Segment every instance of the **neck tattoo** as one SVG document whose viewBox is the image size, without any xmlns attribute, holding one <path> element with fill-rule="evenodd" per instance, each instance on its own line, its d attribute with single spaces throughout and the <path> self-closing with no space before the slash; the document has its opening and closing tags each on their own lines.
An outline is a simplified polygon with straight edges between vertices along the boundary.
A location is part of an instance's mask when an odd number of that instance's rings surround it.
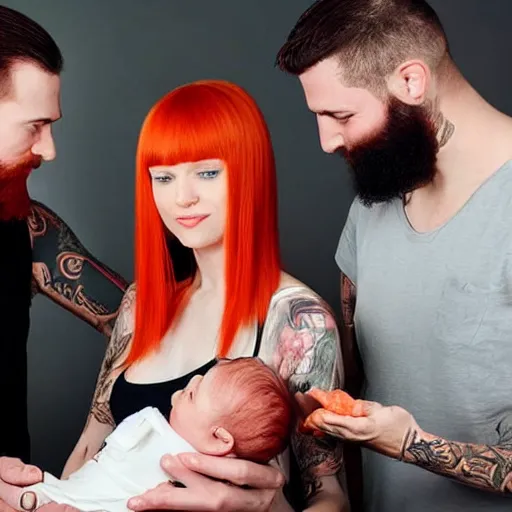
<svg viewBox="0 0 512 512">
<path fill-rule="evenodd" d="M 438 110 L 435 116 L 434 120 L 434 124 L 439 145 L 439 148 L 445 146 L 452 136 L 454 132 L 455 128 L 454 124 L 444 117 L 440 110 Z"/>
</svg>

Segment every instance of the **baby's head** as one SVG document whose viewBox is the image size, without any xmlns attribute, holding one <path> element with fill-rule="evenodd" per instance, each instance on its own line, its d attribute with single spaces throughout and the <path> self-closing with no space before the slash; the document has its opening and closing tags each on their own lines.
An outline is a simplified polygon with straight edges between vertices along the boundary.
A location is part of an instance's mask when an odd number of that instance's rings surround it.
<svg viewBox="0 0 512 512">
<path fill-rule="evenodd" d="M 266 463 L 286 448 L 294 421 L 292 399 L 285 383 L 272 369 L 257 358 L 239 358 L 232 360 L 221 360 L 202 377 L 196 376 L 190 380 L 186 388 L 173 394 L 172 399 L 172 409 L 169 421 L 172 428 L 198 451 L 205 454 L 221 456 L 230 455 L 258 462 Z"/>
</svg>

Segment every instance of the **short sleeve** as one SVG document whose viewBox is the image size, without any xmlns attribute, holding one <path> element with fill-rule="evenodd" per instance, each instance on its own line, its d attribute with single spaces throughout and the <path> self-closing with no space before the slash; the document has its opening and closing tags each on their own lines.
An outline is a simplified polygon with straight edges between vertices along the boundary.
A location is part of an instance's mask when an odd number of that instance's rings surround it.
<svg viewBox="0 0 512 512">
<path fill-rule="evenodd" d="M 356 286 L 357 280 L 357 257 L 356 234 L 356 229 L 360 206 L 358 199 L 356 198 L 352 203 L 348 214 L 347 219 L 341 234 L 335 256 L 335 260 L 342 273 L 345 274 Z"/>
</svg>

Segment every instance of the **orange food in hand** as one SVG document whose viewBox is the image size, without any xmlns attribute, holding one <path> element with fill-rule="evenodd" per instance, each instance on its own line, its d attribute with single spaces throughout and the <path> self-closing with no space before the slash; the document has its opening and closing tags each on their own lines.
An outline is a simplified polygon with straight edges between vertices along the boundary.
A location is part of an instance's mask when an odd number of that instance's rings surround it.
<svg viewBox="0 0 512 512">
<path fill-rule="evenodd" d="M 364 412 L 360 406 L 357 407 L 358 403 L 358 400 L 353 399 L 349 394 L 339 389 L 327 391 L 316 388 L 313 388 L 307 393 L 321 404 L 323 408 L 336 414 L 348 416 L 365 416 Z"/>
</svg>

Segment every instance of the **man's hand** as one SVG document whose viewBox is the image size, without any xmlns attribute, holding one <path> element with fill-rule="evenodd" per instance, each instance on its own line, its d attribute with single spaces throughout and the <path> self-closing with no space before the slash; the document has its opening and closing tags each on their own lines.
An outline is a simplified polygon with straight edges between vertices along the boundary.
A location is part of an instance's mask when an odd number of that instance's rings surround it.
<svg viewBox="0 0 512 512">
<path fill-rule="evenodd" d="M 364 412 L 365 416 L 361 417 L 344 416 L 338 415 L 321 408 L 314 410 L 306 419 L 304 424 L 305 428 L 312 428 L 341 439 L 348 441 L 361 443 L 365 446 L 390 457 L 397 459 L 401 458 L 402 449 L 408 433 L 412 430 L 420 430 L 412 415 L 403 408 L 396 406 L 383 406 L 379 403 L 359 400 L 358 405 Z"/>
<path fill-rule="evenodd" d="M 24 464 L 18 459 L 7 457 L 0 457 L 0 512 L 10 512 L 13 510 L 20 510 L 20 499 L 23 492 L 23 486 L 31 485 L 42 481 L 42 472 L 37 467 Z M 32 493 L 28 493 L 23 501 L 23 505 L 27 510 L 31 510 L 35 505 L 35 497 Z"/>
<path fill-rule="evenodd" d="M 35 484 L 42 481 L 43 477 L 42 471 L 37 467 L 30 465 L 25 465 L 18 459 L 7 457 L 0 457 L 0 512 L 33 511 L 37 506 L 37 499 L 34 493 L 29 491 L 25 492 L 24 487 Z M 67 506 L 50 503 L 39 508 L 37 512 L 78 512 L 77 510 Z"/>
<path fill-rule="evenodd" d="M 186 487 L 178 487 L 170 483 L 162 484 L 152 490 L 129 500 L 128 507 L 134 511 L 151 510 L 210 511 L 235 512 L 233 511 L 268 512 L 277 493 L 284 483 L 284 476 L 275 468 L 229 457 L 222 458 L 194 453 L 195 454 L 181 454 L 176 457 L 166 456 L 162 458 L 162 467 L 170 476 L 170 481 L 179 482 Z"/>
</svg>

